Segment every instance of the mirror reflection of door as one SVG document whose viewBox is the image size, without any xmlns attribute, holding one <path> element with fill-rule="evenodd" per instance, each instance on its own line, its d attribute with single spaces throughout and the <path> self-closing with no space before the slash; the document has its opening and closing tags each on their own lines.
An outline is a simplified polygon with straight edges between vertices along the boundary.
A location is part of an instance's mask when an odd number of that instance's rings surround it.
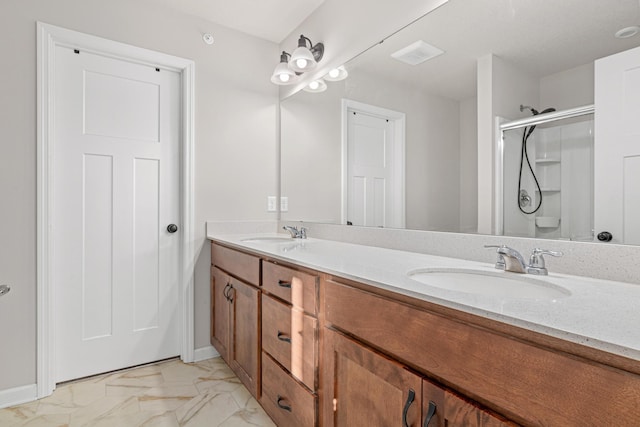
<svg viewBox="0 0 640 427">
<path fill-rule="evenodd" d="M 596 236 L 604 232 L 612 233 L 612 243 L 640 244 L 640 157 L 640 128 L 637 123 L 640 112 L 640 48 L 635 48 L 596 61 L 595 69 L 596 77 L 595 95 L 596 107 L 594 173 L 594 196 L 595 200 L 594 223 Z"/>
<path fill-rule="evenodd" d="M 346 165 L 346 223 L 350 225 L 384 227 L 404 227 L 404 114 L 359 104 L 347 108 L 345 120 L 346 138 L 345 157 L 343 161 Z"/>
</svg>

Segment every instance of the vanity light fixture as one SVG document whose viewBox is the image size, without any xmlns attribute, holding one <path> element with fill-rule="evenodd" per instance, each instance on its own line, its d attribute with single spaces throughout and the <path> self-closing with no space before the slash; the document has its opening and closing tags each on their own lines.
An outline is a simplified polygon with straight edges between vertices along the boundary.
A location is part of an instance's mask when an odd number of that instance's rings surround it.
<svg viewBox="0 0 640 427">
<path fill-rule="evenodd" d="M 309 83 L 303 90 L 309 92 L 313 93 L 317 93 L 325 91 L 327 88 L 327 86 L 323 79 L 318 79 Z"/>
<path fill-rule="evenodd" d="M 291 59 L 288 66 L 294 71 L 299 72 L 305 72 L 311 70 L 316 67 L 318 61 L 322 59 L 324 52 L 324 47 L 323 43 L 316 43 L 314 46 L 311 40 L 303 35 L 300 35 L 298 42 L 298 46 L 291 55 Z M 308 41 L 309 46 L 306 45 Z"/>
<path fill-rule="evenodd" d="M 286 85 L 295 83 L 298 79 L 299 75 L 316 67 L 318 61 L 322 59 L 324 52 L 324 47 L 323 43 L 317 43 L 314 45 L 311 40 L 303 35 L 300 35 L 298 42 L 298 47 L 294 50 L 292 54 L 283 51 L 280 57 L 280 63 L 277 65 L 271 78 L 272 83 L 280 85 Z"/>
<path fill-rule="evenodd" d="M 277 65 L 271 78 L 271 82 L 275 84 L 282 85 L 286 85 L 294 83 L 298 80 L 298 75 L 293 71 L 289 67 L 288 63 L 290 55 L 287 52 L 283 51 L 280 58 L 280 63 Z"/>
<path fill-rule="evenodd" d="M 324 77 L 325 80 L 333 82 L 338 81 L 344 80 L 348 75 L 348 73 L 344 66 L 339 66 L 341 67 L 334 68 L 329 71 Z"/>
</svg>

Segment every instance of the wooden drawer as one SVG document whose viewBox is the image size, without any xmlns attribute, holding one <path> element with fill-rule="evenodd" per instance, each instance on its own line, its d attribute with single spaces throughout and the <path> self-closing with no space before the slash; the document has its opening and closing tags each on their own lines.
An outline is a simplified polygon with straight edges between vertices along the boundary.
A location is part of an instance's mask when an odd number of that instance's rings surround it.
<svg viewBox="0 0 640 427">
<path fill-rule="evenodd" d="M 312 427 L 316 425 L 317 398 L 298 383 L 263 351 L 262 356 L 262 379 L 263 391 L 260 402 L 267 413 L 278 426 Z"/>
<path fill-rule="evenodd" d="M 325 281 L 323 285 L 326 322 L 357 337 L 494 410 L 521 424 L 554 426 L 567 425 L 636 425 L 640 417 L 640 376 L 584 359 L 538 346 L 469 324 L 449 319 L 436 314 L 331 281 Z M 602 397 L 606 395 L 606 411 L 602 407 Z"/>
<path fill-rule="evenodd" d="M 306 312 L 315 315 L 317 314 L 318 276 L 314 275 L 270 262 L 263 261 L 262 267 L 263 281 L 263 290 L 280 298 L 288 302 L 297 308 L 301 308 Z"/>
<path fill-rule="evenodd" d="M 316 391 L 317 379 L 317 319 L 305 314 L 299 309 L 294 308 L 263 294 L 262 299 L 262 348 L 291 373 L 296 378 L 312 390 Z"/>
<path fill-rule="evenodd" d="M 211 251 L 211 264 L 216 266 L 230 274 L 247 282 L 255 286 L 259 286 L 260 282 L 260 262 L 259 258 L 251 255 L 222 246 L 212 242 Z"/>
</svg>

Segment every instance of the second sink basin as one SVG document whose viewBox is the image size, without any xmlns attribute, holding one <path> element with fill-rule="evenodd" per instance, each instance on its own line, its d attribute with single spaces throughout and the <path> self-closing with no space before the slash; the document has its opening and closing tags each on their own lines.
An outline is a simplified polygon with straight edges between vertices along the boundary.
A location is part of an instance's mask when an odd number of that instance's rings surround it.
<svg viewBox="0 0 640 427">
<path fill-rule="evenodd" d="M 274 243 L 291 242 L 295 240 L 290 237 L 285 237 L 287 236 L 280 237 L 272 236 L 274 237 L 267 236 L 269 237 L 260 237 L 246 238 L 241 240 L 242 242 L 251 243 L 267 243 L 271 242 Z"/>
<path fill-rule="evenodd" d="M 572 294 L 568 290 L 559 286 L 521 274 L 505 272 L 491 272 L 480 270 L 449 268 L 430 268 L 412 271 L 407 274 L 409 278 L 433 287 L 453 291 L 504 298 L 519 299 L 543 299 L 550 300 L 567 297 Z"/>
</svg>

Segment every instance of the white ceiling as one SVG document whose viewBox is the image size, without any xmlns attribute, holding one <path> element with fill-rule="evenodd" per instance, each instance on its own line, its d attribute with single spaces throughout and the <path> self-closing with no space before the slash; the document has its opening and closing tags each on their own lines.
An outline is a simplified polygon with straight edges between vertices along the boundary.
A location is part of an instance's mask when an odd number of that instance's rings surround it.
<svg viewBox="0 0 640 427">
<path fill-rule="evenodd" d="M 589 63 L 598 58 L 640 45 L 640 35 L 624 40 L 613 37 L 620 28 L 640 24 L 640 0 L 451 0 L 442 6 L 348 63 L 348 68 L 382 76 L 421 88 L 426 91 L 453 99 L 463 99 L 475 95 L 477 58 L 492 53 L 538 78 Z M 391 58 L 390 54 L 418 40 L 422 40 L 443 50 L 446 53 L 416 66 L 409 66 Z"/>
<path fill-rule="evenodd" d="M 640 0 L 452 0 L 350 62 L 350 68 L 364 70 L 409 84 L 418 85 L 427 91 L 454 99 L 463 99 L 475 93 L 476 79 L 475 71 L 477 59 L 490 53 L 505 59 L 537 78 L 591 62 L 595 59 L 640 45 L 640 35 L 623 41 L 612 36 L 619 28 L 640 24 Z M 212 22 L 279 44 L 313 12 L 325 0 L 146 0 L 188 14 L 198 16 Z M 417 66 L 409 66 L 390 59 L 390 54 L 418 40 L 423 40 L 445 51 L 443 55 Z"/>
<path fill-rule="evenodd" d="M 164 5 L 179 12 L 200 17 L 212 22 L 279 44 L 283 40 L 309 16 L 325 0 L 153 0 L 154 3 Z"/>
</svg>

